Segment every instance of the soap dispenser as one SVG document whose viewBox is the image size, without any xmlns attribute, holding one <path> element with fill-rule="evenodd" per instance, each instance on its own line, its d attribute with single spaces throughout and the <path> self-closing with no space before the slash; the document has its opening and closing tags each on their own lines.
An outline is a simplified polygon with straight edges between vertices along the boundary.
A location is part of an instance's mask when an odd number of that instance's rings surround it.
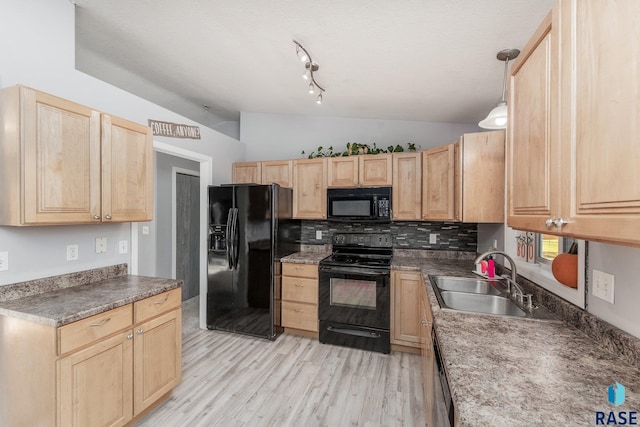
<svg viewBox="0 0 640 427">
<path fill-rule="evenodd" d="M 490 278 L 494 278 L 495 276 L 495 262 L 492 255 L 487 256 L 487 277 Z"/>
</svg>

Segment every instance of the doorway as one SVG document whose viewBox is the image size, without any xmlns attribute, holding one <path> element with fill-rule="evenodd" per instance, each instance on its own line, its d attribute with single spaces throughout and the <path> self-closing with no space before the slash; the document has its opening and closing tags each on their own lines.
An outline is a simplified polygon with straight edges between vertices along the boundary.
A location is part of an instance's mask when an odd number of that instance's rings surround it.
<svg viewBox="0 0 640 427">
<path fill-rule="evenodd" d="M 172 172 L 174 188 L 173 209 L 174 213 L 173 217 L 175 226 L 174 242 L 175 278 L 183 281 L 182 294 L 182 301 L 186 301 L 199 295 L 199 243 L 200 239 L 199 218 L 200 194 L 199 190 L 200 182 L 199 176 L 191 171 L 180 169 L 174 167 Z"/>
</svg>

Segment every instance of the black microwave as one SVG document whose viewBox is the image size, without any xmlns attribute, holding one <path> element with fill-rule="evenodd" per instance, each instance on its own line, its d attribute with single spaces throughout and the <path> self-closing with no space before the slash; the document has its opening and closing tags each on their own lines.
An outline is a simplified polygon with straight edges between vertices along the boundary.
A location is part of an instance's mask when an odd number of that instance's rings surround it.
<svg viewBox="0 0 640 427">
<path fill-rule="evenodd" d="M 391 206 L 391 187 L 378 187 L 374 188 L 353 188 L 327 189 L 327 219 L 331 221 L 354 222 L 390 222 L 392 209 Z"/>
</svg>

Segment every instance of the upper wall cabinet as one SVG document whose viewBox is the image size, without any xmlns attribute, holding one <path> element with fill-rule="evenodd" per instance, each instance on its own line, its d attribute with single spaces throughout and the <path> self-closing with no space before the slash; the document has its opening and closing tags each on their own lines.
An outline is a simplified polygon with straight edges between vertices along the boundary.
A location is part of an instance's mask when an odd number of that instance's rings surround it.
<svg viewBox="0 0 640 427">
<path fill-rule="evenodd" d="M 615 2 L 587 2 L 576 0 L 560 0 L 529 43 L 512 70 L 510 115 L 515 124 L 510 131 L 510 182 L 509 225 L 518 228 L 573 236 L 591 240 L 640 245 L 640 126 L 640 71 L 636 65 L 640 60 L 640 43 L 629 34 L 637 34 L 637 18 L 640 14 L 640 3 L 635 0 L 623 0 Z M 548 86 L 548 98 L 539 99 L 536 103 L 543 103 L 534 115 L 524 107 L 525 95 L 518 94 L 528 87 L 543 95 L 540 83 Z M 530 176 L 517 178 L 523 147 L 536 147 L 532 151 L 538 159 L 536 169 L 530 171 Z M 547 123 L 536 123 L 534 135 L 523 133 L 524 122 L 546 118 Z M 527 201 L 520 192 L 533 187 L 539 194 Z M 518 82 L 519 71 L 528 63 L 533 64 L 528 75 L 522 74 Z M 528 204 L 527 210 L 518 209 Z"/>
<path fill-rule="evenodd" d="M 151 221 L 153 209 L 153 152 L 151 130 L 147 127 L 104 114 L 84 106 L 22 86 L 15 86 L 2 90 L 1 97 L 0 191 L 5 202 L 0 205 L 0 225 L 39 225 L 142 221 Z"/>
<path fill-rule="evenodd" d="M 265 161 L 261 162 L 261 169 L 262 177 L 261 184 L 270 184 L 274 183 L 278 184 L 282 187 L 288 188 L 292 188 L 293 184 L 293 160 L 284 160 L 282 161 Z"/>
<path fill-rule="evenodd" d="M 463 135 L 458 142 L 428 150 L 423 152 L 422 206 L 422 218 L 428 220 L 457 221 L 483 223 L 499 223 L 504 221 L 505 157 L 504 131 L 494 131 L 467 134 Z"/>
<path fill-rule="evenodd" d="M 293 194 L 294 199 L 293 204 L 294 218 L 307 219 L 326 219 L 327 203 L 327 158 L 317 158 L 315 159 L 302 159 L 293 161 L 293 175 L 294 179 Z"/>
<path fill-rule="evenodd" d="M 393 220 L 421 220 L 421 203 L 422 197 L 421 193 L 422 185 L 422 152 L 412 152 L 408 153 L 393 153 L 393 181 L 392 202 Z"/>
<path fill-rule="evenodd" d="M 232 184 L 262 184 L 262 162 L 238 162 L 232 164 Z"/>
<path fill-rule="evenodd" d="M 378 154 L 376 155 L 362 155 L 342 157 L 333 157 L 328 159 L 328 187 L 367 187 L 388 186 L 392 185 L 392 154 Z"/>
</svg>

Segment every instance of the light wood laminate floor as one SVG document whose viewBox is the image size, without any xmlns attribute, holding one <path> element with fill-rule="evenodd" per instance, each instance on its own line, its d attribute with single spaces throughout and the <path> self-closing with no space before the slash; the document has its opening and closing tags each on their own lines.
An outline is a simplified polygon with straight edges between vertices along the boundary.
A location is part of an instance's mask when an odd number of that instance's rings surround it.
<svg viewBox="0 0 640 427">
<path fill-rule="evenodd" d="M 420 359 L 417 355 L 395 352 L 388 355 L 322 344 L 315 339 L 284 334 L 276 342 L 218 331 L 196 330 L 183 338 L 183 381 L 174 391 L 172 397 L 141 420 L 137 426 L 305 426 L 425 426 Z"/>
</svg>

